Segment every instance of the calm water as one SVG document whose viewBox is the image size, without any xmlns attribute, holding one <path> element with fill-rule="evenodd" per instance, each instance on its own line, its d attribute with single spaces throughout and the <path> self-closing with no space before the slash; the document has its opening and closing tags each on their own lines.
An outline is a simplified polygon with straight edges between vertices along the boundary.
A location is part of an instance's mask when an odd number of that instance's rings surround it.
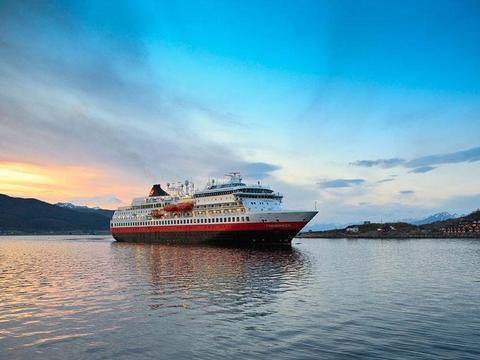
<svg viewBox="0 0 480 360">
<path fill-rule="evenodd" d="M 369 358 L 406 359 L 411 358 L 480 359 L 480 241 L 457 240 L 352 240 L 305 239 L 295 240 L 293 250 L 253 250 L 204 247 L 123 244 L 112 242 L 110 237 L 0 237 L 0 358 L 5 359 L 100 359 L 159 358 L 163 359 L 220 358 L 290 359 Z"/>
</svg>

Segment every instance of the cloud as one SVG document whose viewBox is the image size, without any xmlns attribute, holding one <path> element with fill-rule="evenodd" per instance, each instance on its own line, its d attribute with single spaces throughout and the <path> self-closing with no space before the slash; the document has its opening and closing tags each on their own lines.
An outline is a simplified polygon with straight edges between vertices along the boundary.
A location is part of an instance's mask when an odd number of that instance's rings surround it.
<svg viewBox="0 0 480 360">
<path fill-rule="evenodd" d="M 384 179 L 377 181 L 377 184 L 389 182 L 395 181 L 395 179 L 393 178 L 388 178 Z"/>
<path fill-rule="evenodd" d="M 367 160 L 359 160 L 349 164 L 351 165 L 363 167 L 373 167 L 390 168 L 395 167 L 401 165 L 405 163 L 405 160 L 400 158 L 391 158 L 387 159 Z"/>
<path fill-rule="evenodd" d="M 409 172 L 414 173 L 423 173 L 431 171 L 435 169 L 434 165 L 439 165 L 453 163 L 471 162 L 480 161 L 480 147 L 475 147 L 469 149 L 450 153 L 431 155 L 412 159 L 407 161 L 406 159 L 397 158 L 370 160 L 359 160 L 349 164 L 351 165 L 365 167 L 373 167 L 388 168 L 402 166 L 414 169 Z"/>
<path fill-rule="evenodd" d="M 411 195 L 415 193 L 413 190 L 403 190 L 398 192 L 400 193 L 398 194 L 405 195 Z"/>
<path fill-rule="evenodd" d="M 194 176 L 201 178 L 220 175 L 224 172 L 239 170 L 247 176 L 260 179 L 265 178 L 279 166 L 243 158 L 225 144 L 210 138 L 208 128 L 195 129 L 195 115 L 201 114 L 211 120 L 212 126 L 228 121 L 234 132 L 242 123 L 233 114 L 225 113 L 168 88 L 168 81 L 156 76 L 147 56 L 147 48 L 140 38 L 109 33 L 107 23 L 105 31 L 91 31 L 60 3 L 43 6 L 25 6 L 17 2 L 10 2 L 0 12 L 0 80 L 0 133 L 2 137 L 0 144 L 0 160 L 33 161 L 40 164 L 68 164 L 74 162 L 89 167 L 117 169 L 123 177 L 134 178 L 136 183 L 182 179 Z M 119 20 L 135 22 L 125 27 L 130 31 L 141 32 L 142 21 L 137 22 L 120 6 Z"/>
<path fill-rule="evenodd" d="M 425 173 L 433 170 L 437 168 L 436 167 L 428 166 L 422 166 L 414 169 L 408 172 L 412 173 Z"/>
<path fill-rule="evenodd" d="M 325 180 L 318 182 L 318 185 L 322 188 L 343 188 L 352 187 L 363 184 L 366 181 L 363 179 L 336 179 L 332 180 Z"/>
<path fill-rule="evenodd" d="M 480 160 L 480 147 L 476 147 L 469 149 L 450 153 L 433 155 L 421 157 L 411 160 L 405 164 L 406 166 L 412 168 L 422 167 L 434 165 L 438 165 L 450 163 L 473 162 Z"/>
</svg>

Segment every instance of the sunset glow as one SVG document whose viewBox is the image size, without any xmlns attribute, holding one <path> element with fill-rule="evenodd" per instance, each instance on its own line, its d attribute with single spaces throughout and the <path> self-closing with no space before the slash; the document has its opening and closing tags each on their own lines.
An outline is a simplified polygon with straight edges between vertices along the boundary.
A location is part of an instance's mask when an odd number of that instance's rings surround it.
<svg viewBox="0 0 480 360">
<path fill-rule="evenodd" d="M 70 201 L 76 198 L 76 203 L 89 206 L 98 206 L 100 201 L 104 208 L 115 208 L 122 204 L 122 200 L 112 201 L 117 196 L 128 200 L 133 196 L 141 193 L 142 187 L 135 188 L 113 178 L 111 173 L 101 171 L 94 168 L 71 166 L 57 166 L 1 161 L 0 166 L 0 193 L 8 194 L 12 196 L 38 198 L 51 203 Z"/>
</svg>

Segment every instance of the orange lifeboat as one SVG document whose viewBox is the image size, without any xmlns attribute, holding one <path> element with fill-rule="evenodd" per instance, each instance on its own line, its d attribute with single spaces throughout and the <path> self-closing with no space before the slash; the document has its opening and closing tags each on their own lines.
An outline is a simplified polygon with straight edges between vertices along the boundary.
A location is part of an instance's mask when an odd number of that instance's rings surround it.
<svg viewBox="0 0 480 360">
<path fill-rule="evenodd" d="M 188 212 L 193 210 L 193 202 L 183 202 L 176 204 L 177 211 Z"/>
<path fill-rule="evenodd" d="M 162 218 L 164 215 L 164 211 L 162 208 L 161 210 L 155 209 L 156 210 L 152 210 L 151 213 L 150 213 L 153 218 Z"/>
<path fill-rule="evenodd" d="M 177 206 L 174 204 L 168 204 L 164 206 L 164 210 L 167 212 L 173 212 L 178 211 Z"/>
</svg>

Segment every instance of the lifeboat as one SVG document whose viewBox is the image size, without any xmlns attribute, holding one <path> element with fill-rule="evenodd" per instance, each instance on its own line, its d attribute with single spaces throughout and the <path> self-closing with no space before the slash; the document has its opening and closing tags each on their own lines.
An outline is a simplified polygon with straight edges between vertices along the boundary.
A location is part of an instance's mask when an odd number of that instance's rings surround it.
<svg viewBox="0 0 480 360">
<path fill-rule="evenodd" d="M 193 202 L 182 202 L 175 204 L 171 204 L 165 205 L 164 210 L 167 212 L 188 212 L 193 210 L 193 206 L 194 206 Z"/>
<path fill-rule="evenodd" d="M 177 206 L 174 204 L 168 204 L 164 206 L 164 210 L 167 212 L 173 212 L 178 211 Z"/>
<path fill-rule="evenodd" d="M 152 210 L 150 214 L 151 214 L 152 218 L 162 218 L 164 215 L 164 210 L 162 209 L 158 210 L 160 209 L 154 209 L 156 210 Z"/>
<path fill-rule="evenodd" d="M 176 209 L 177 207 L 178 211 L 187 212 L 192 211 L 194 206 L 193 202 L 182 202 L 177 204 L 176 205 Z"/>
</svg>

